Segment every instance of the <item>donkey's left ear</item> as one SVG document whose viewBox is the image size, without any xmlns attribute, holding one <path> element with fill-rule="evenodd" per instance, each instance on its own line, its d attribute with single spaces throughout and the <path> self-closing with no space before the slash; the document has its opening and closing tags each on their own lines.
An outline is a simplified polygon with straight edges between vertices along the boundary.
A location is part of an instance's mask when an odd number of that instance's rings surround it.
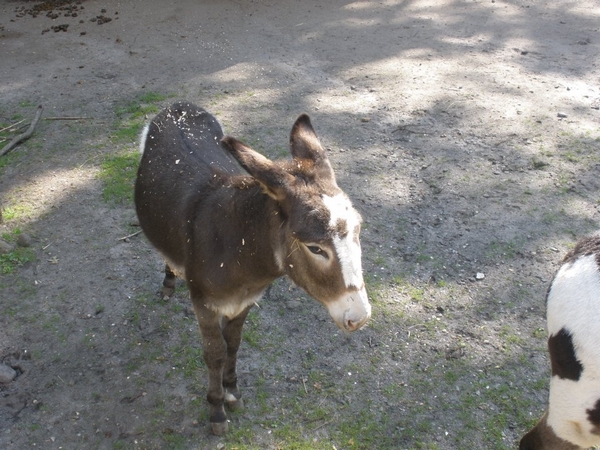
<svg viewBox="0 0 600 450">
<path fill-rule="evenodd" d="M 327 159 L 325 152 L 312 126 L 309 116 L 306 114 L 302 114 L 297 119 L 292 128 L 290 135 L 290 149 L 293 157 L 299 159 L 311 160 L 317 162 Z"/>
<path fill-rule="evenodd" d="M 232 155 L 248 173 L 258 181 L 267 195 L 278 201 L 283 200 L 286 195 L 287 189 L 292 180 L 292 176 L 270 160 L 233 137 L 225 136 L 221 141 L 222 146 L 232 154 Z"/>
</svg>

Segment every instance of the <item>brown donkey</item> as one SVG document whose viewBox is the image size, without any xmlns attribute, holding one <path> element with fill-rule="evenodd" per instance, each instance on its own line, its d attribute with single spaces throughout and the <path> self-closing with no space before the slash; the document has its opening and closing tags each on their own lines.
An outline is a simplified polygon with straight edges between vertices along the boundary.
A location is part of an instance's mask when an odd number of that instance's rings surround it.
<svg viewBox="0 0 600 450">
<path fill-rule="evenodd" d="M 249 311 L 274 279 L 286 275 L 327 308 L 335 323 L 343 330 L 354 331 L 362 327 L 370 317 L 371 309 L 363 281 L 359 237 L 361 218 L 337 183 L 332 168 L 307 115 L 301 115 L 293 126 L 290 139 L 291 160 L 273 162 L 232 137 L 225 137 L 216 119 L 206 111 L 190 103 L 180 102 L 162 111 L 145 129 L 141 145 L 143 153 L 135 188 L 135 202 L 140 224 L 147 237 L 166 260 L 163 294 L 173 294 L 176 275 L 186 280 L 202 337 L 204 358 L 208 369 L 209 381 L 207 397 L 210 407 L 210 421 L 213 433 L 220 435 L 228 431 L 224 403 L 234 409 L 242 406 L 241 394 L 237 387 L 236 360 L 244 321 Z"/>
</svg>

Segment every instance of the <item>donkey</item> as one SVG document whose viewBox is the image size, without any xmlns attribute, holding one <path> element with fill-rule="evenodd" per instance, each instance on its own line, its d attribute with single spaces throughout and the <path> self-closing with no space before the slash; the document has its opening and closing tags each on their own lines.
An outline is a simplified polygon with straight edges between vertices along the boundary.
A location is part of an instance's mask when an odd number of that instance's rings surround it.
<svg viewBox="0 0 600 450">
<path fill-rule="evenodd" d="M 581 239 L 572 251 L 567 254 L 549 289 L 547 297 L 547 323 L 549 336 L 548 343 L 552 376 L 550 384 L 549 405 L 539 423 L 520 440 L 520 450 L 571 450 L 584 449 L 600 444 L 600 345 L 598 341 L 600 337 L 600 234 Z"/>
<path fill-rule="evenodd" d="M 166 260 L 163 294 L 169 296 L 173 293 L 177 275 L 186 281 L 199 326 L 209 381 L 207 394 L 212 432 L 217 435 L 225 434 L 228 428 L 224 404 L 233 409 L 244 406 L 237 383 L 236 359 L 246 315 L 273 280 L 285 275 L 326 307 L 335 324 L 344 331 L 357 331 L 368 321 L 371 311 L 362 275 L 360 240 L 361 218 L 344 192 L 338 187 L 331 165 L 306 114 L 300 115 L 292 127 L 290 138 L 291 160 L 273 162 L 232 137 L 225 137 L 217 120 L 205 110 L 187 102 L 179 102 L 165 109 L 152 120 L 143 133 L 141 147 L 143 153 L 135 186 L 135 202 L 140 224 L 146 236 Z"/>
</svg>

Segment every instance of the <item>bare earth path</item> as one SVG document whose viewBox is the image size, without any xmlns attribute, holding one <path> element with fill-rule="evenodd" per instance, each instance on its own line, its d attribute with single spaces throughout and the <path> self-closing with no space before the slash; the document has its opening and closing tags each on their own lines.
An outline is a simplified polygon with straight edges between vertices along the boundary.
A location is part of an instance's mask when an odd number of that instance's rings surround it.
<svg viewBox="0 0 600 450">
<path fill-rule="evenodd" d="M 32 236 L 19 261 L 0 259 L 0 363 L 17 371 L 14 381 L 0 385 L 0 448 L 5 449 L 505 449 L 512 448 L 545 407 L 549 374 L 545 352 L 544 295 L 556 265 L 578 236 L 598 229 L 600 199 L 600 5 L 597 1 L 409 0 L 357 1 L 229 0 L 34 2 L 1 0 L 0 5 L 0 129 L 22 118 L 31 119 L 39 103 L 45 111 L 33 137 L 0 160 L 1 238 L 13 244 L 20 232 Z M 286 157 L 289 128 L 300 112 L 308 112 L 329 154 L 341 184 L 364 217 L 363 263 L 374 310 L 370 325 L 350 337 L 338 331 L 323 308 L 285 280 L 278 281 L 249 318 L 239 364 L 247 409 L 232 416 L 231 433 L 223 439 L 209 436 L 200 340 L 185 288 L 167 303 L 158 298 L 162 262 L 142 236 L 118 239 L 137 231 L 132 203 L 106 195 L 102 166 L 113 157 L 131 157 L 142 116 L 179 99 L 188 99 L 212 111 L 230 132 L 271 157 Z M 79 120 L 45 120 L 63 117 L 84 117 Z"/>
</svg>

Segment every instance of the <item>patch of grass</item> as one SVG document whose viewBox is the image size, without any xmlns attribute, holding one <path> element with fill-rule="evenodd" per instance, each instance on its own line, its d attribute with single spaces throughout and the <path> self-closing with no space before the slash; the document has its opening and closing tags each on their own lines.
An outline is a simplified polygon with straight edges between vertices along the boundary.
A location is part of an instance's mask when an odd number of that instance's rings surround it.
<svg viewBox="0 0 600 450">
<path fill-rule="evenodd" d="M 205 364 L 203 358 L 203 350 L 199 347 L 193 347 L 190 345 L 183 347 L 183 351 L 181 355 L 181 359 L 178 365 L 182 367 L 184 376 L 188 378 L 195 378 L 199 376 L 201 369 L 205 369 Z"/>
<path fill-rule="evenodd" d="M 35 260 L 35 255 L 32 249 L 28 248 L 16 247 L 13 251 L 0 255 L 0 274 L 12 274 L 17 268 L 22 266 L 27 263 Z"/>
<path fill-rule="evenodd" d="M 415 287 L 412 287 L 409 291 L 409 295 L 412 300 L 416 302 L 420 302 L 423 301 L 425 293 L 423 289 Z"/>
<path fill-rule="evenodd" d="M 134 150 L 127 150 L 120 154 L 107 157 L 101 165 L 99 176 L 104 183 L 103 198 L 106 202 L 116 204 L 123 204 L 133 202 L 133 188 L 139 160 L 139 153 Z"/>
<path fill-rule="evenodd" d="M 104 183 L 103 197 L 106 202 L 116 204 L 122 204 L 131 202 L 133 198 L 133 186 L 139 161 L 139 155 L 136 149 L 128 148 L 105 158 L 102 163 L 99 177 Z M 115 114 L 118 119 L 110 136 L 113 143 L 124 143 L 129 145 L 137 142 L 148 116 L 159 112 L 159 107 L 154 104 L 165 100 L 169 96 L 150 91 L 115 109 Z"/>
<path fill-rule="evenodd" d="M 364 279 L 368 296 L 371 302 L 375 304 L 381 303 L 384 294 L 383 283 L 380 279 L 367 272 L 364 275 Z"/>
<path fill-rule="evenodd" d="M 19 221 L 25 219 L 29 217 L 33 214 L 33 209 L 32 205 L 24 203 L 16 203 L 16 204 L 3 208 L 2 213 L 3 219 L 6 221 Z"/>
<path fill-rule="evenodd" d="M 533 338 L 544 339 L 547 337 L 547 331 L 542 327 L 537 327 L 532 333 Z"/>
<path fill-rule="evenodd" d="M 485 254 L 487 258 L 493 260 L 497 258 L 505 258 L 512 259 L 516 256 L 516 252 L 519 247 L 517 243 L 513 241 L 505 242 L 496 242 L 491 243 L 485 250 Z"/>
<path fill-rule="evenodd" d="M 257 349 L 261 347 L 260 344 L 261 336 L 262 334 L 260 330 L 260 318 L 257 311 L 254 309 L 249 312 L 247 317 L 245 323 L 243 334 L 243 339 L 249 346 Z"/>
<path fill-rule="evenodd" d="M 342 422 L 337 428 L 336 436 L 339 441 L 342 448 L 359 449 L 389 449 L 398 448 L 398 436 L 387 432 L 389 431 L 388 416 L 384 414 L 380 416 L 373 413 L 369 405 L 365 405 L 362 409 L 354 413 L 354 419 Z"/>
<path fill-rule="evenodd" d="M 21 232 L 20 228 L 14 228 L 8 233 L 4 233 L 1 235 L 2 239 L 3 239 L 8 242 L 15 242 L 17 238 L 21 233 Z"/>
<path fill-rule="evenodd" d="M 256 401 L 259 408 L 258 409 L 261 415 L 266 414 L 270 409 L 268 403 L 269 395 L 266 388 L 266 382 L 265 377 L 259 376 L 256 383 L 255 387 L 256 391 L 255 396 Z"/>
<path fill-rule="evenodd" d="M 33 103 L 29 101 L 23 101 L 19 103 L 19 107 L 24 108 L 33 108 L 37 106 Z"/>
<path fill-rule="evenodd" d="M 5 168 L 8 167 L 14 167 L 15 161 L 17 157 L 18 153 L 16 152 L 10 152 L 0 158 L 0 175 L 3 173 Z M 9 142 L 4 141 L 6 142 L 0 143 L 0 147 L 3 143 L 5 145 Z"/>
<path fill-rule="evenodd" d="M 289 425 L 285 425 L 274 430 L 273 432 L 276 439 L 279 444 L 277 447 L 292 450 L 329 450 L 333 448 L 329 442 L 324 442 L 313 439 L 309 440 L 302 436 L 302 432 L 296 427 Z"/>
<path fill-rule="evenodd" d="M 118 118 L 126 118 L 131 121 L 142 118 L 150 114 L 156 114 L 160 109 L 154 104 L 166 100 L 169 96 L 151 91 L 149 91 L 126 104 L 118 107 L 115 112 Z"/>
<path fill-rule="evenodd" d="M 117 129 L 111 134 L 111 139 L 115 142 L 135 142 L 139 137 L 143 128 L 144 124 L 136 122 L 127 122 L 119 125 Z"/>
<path fill-rule="evenodd" d="M 564 211 L 548 211 L 543 213 L 541 220 L 543 224 L 548 225 L 552 225 L 558 222 L 560 222 L 564 220 L 564 215 L 565 217 Z"/>
<path fill-rule="evenodd" d="M 171 430 L 166 430 L 168 431 L 163 431 L 163 439 L 165 443 L 163 448 L 166 450 L 171 450 L 186 449 L 186 437 Z"/>
<path fill-rule="evenodd" d="M 512 328 L 506 325 L 500 329 L 499 335 L 503 340 L 506 347 L 508 349 L 514 346 L 521 346 L 525 344 L 525 340 L 515 332 Z"/>
</svg>

